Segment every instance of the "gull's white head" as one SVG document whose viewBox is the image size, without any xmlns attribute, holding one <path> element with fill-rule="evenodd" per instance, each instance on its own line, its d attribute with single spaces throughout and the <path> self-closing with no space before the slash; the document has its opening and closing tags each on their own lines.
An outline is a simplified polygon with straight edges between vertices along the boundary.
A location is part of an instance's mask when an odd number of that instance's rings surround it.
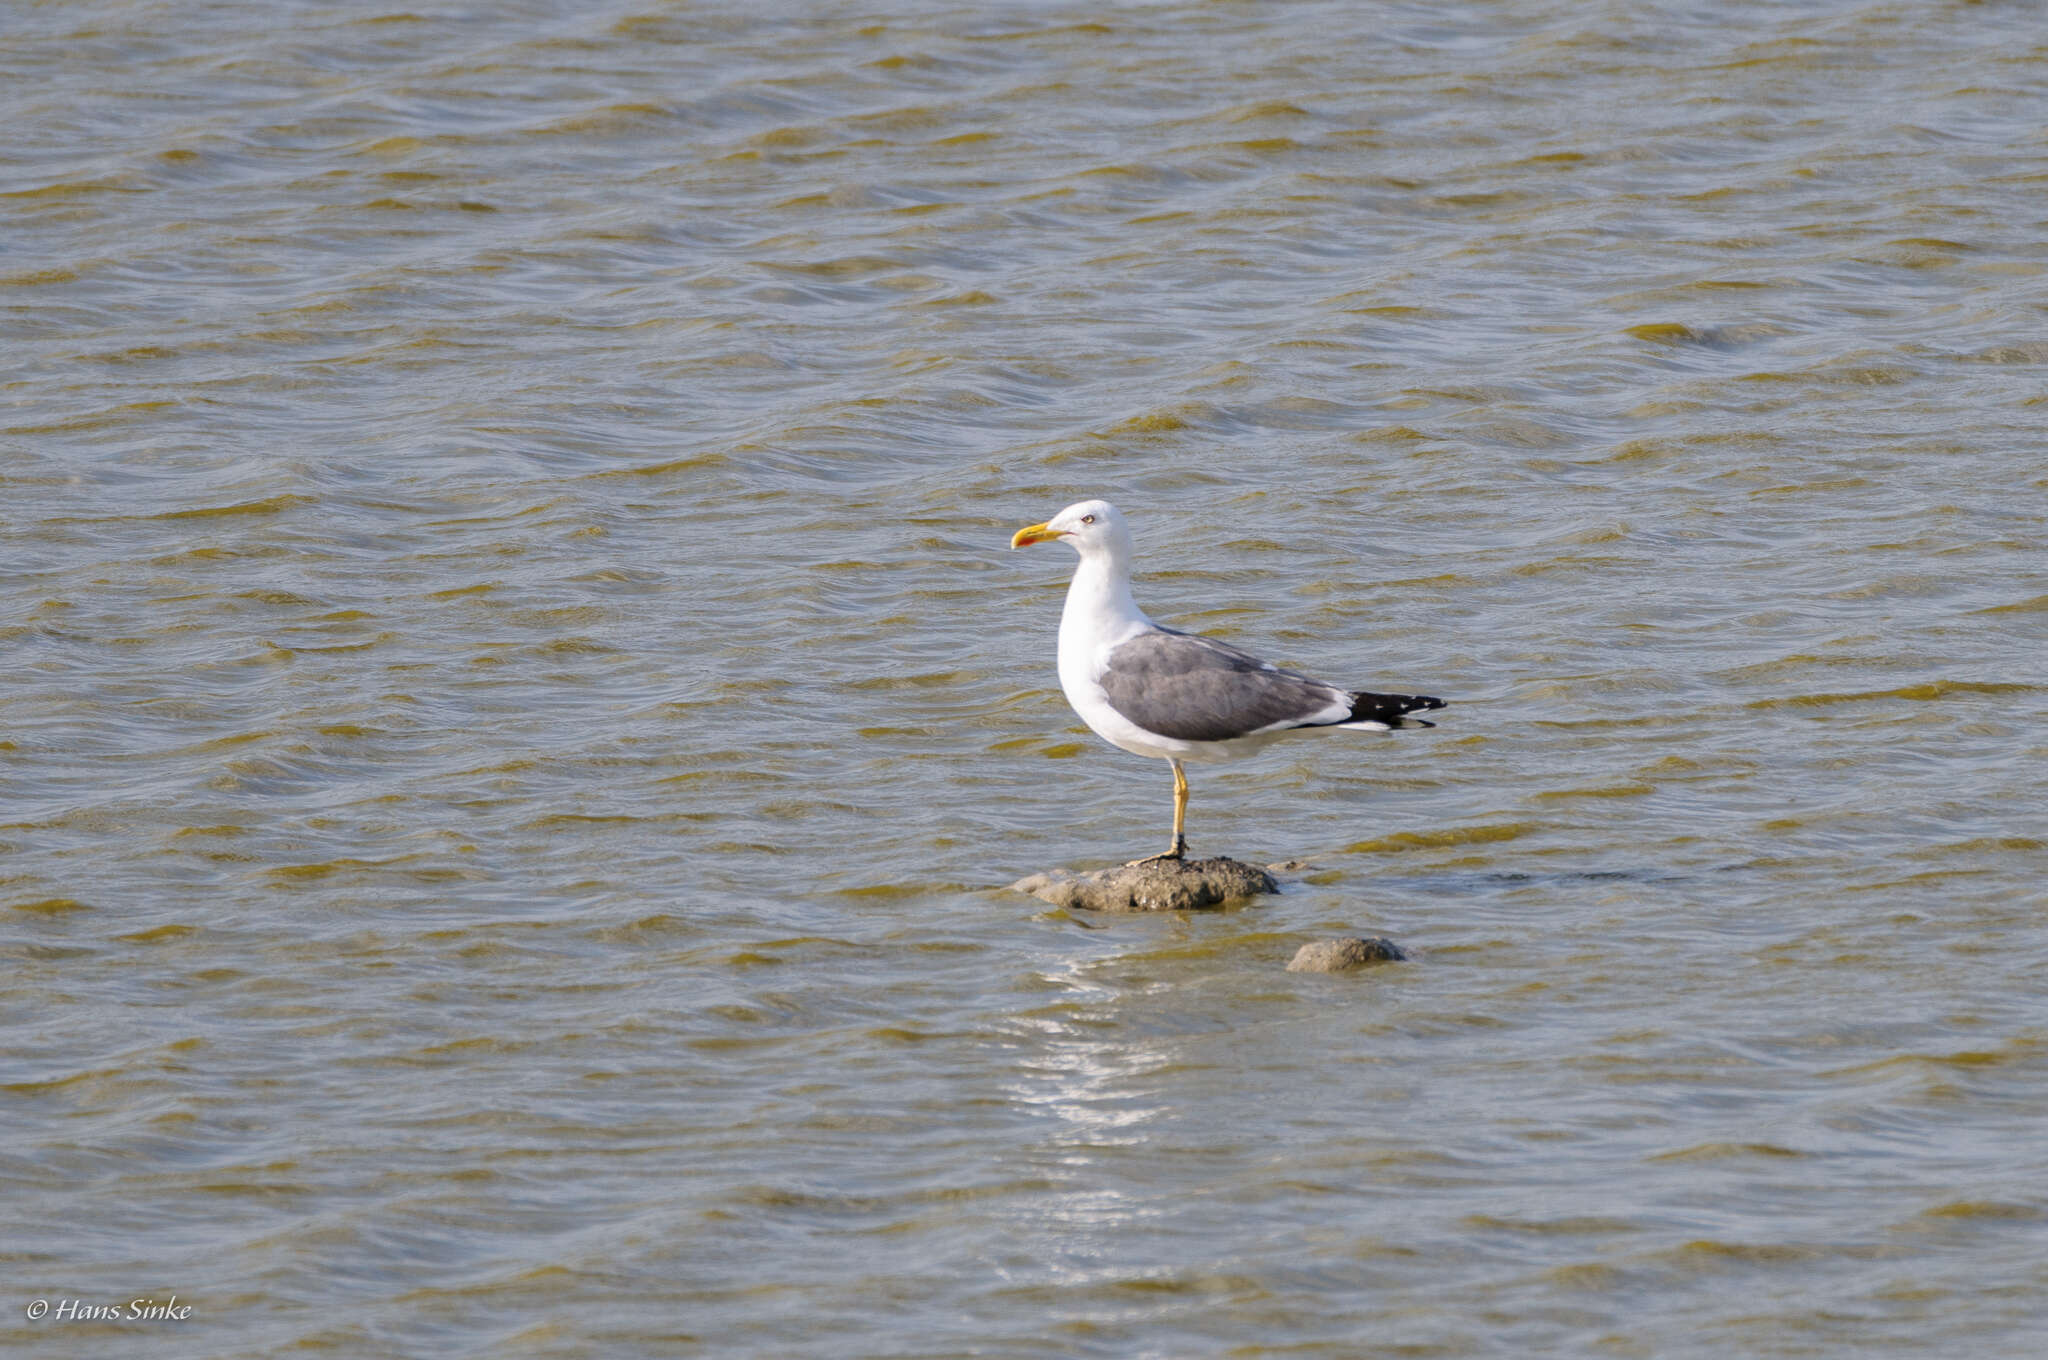
<svg viewBox="0 0 2048 1360">
<path fill-rule="evenodd" d="M 1092 499 L 1070 505 L 1047 521 L 1018 530 L 1011 540 L 1012 549 L 1053 540 L 1064 540 L 1086 559 L 1100 555 L 1127 561 L 1133 544 L 1124 516 L 1105 500 Z"/>
</svg>

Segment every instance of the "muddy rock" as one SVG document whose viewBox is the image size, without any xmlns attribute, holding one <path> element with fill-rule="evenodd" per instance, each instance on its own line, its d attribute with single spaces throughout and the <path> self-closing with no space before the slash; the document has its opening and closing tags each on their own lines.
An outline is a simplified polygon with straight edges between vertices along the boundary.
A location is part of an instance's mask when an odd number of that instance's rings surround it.
<svg viewBox="0 0 2048 1360">
<path fill-rule="evenodd" d="M 1287 967 L 1288 972 L 1346 972 L 1375 963 L 1404 960 L 1407 956 L 1393 941 L 1381 937 L 1319 939 L 1302 946 Z"/>
<path fill-rule="evenodd" d="M 1112 912 L 1180 911 L 1213 908 L 1235 899 L 1279 891 L 1277 880 L 1264 869 L 1225 857 L 1129 864 L 1079 874 L 1061 870 L 1033 875 L 1012 885 L 1013 890 L 1028 893 L 1062 908 Z"/>
</svg>

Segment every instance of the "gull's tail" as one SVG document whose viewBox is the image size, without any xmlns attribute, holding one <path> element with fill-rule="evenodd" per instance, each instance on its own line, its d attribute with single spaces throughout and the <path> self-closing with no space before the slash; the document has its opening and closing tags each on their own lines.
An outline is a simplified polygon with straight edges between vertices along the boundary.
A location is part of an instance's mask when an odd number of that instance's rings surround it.
<svg viewBox="0 0 2048 1360">
<path fill-rule="evenodd" d="M 1356 692 L 1349 695 L 1352 702 L 1352 712 L 1348 719 L 1331 725 L 1356 730 L 1387 730 L 1408 727 L 1434 727 L 1433 723 L 1417 718 L 1405 717 L 1411 713 L 1440 709 L 1446 706 L 1442 699 L 1429 696 Z"/>
</svg>

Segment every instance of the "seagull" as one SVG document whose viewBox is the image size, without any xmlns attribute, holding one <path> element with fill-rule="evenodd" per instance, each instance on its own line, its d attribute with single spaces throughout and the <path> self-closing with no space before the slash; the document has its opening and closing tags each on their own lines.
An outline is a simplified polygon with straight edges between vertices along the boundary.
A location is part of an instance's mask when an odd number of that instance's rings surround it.
<svg viewBox="0 0 2048 1360">
<path fill-rule="evenodd" d="M 1062 539 L 1080 555 L 1060 621 L 1057 671 L 1068 702 L 1095 734 L 1128 752 L 1168 761 L 1175 779 L 1172 842 L 1167 851 L 1131 863 L 1184 860 L 1187 844 L 1183 829 L 1189 790 L 1182 762 L 1226 760 L 1252 754 L 1288 732 L 1337 729 L 1375 731 L 1435 725 L 1406 715 L 1445 707 L 1438 697 L 1347 690 L 1271 664 L 1220 640 L 1163 627 L 1137 607 L 1131 592 L 1132 537 L 1123 514 L 1106 501 L 1094 498 L 1069 506 L 1044 523 L 1029 525 L 1012 535 L 1012 549 Z"/>
</svg>

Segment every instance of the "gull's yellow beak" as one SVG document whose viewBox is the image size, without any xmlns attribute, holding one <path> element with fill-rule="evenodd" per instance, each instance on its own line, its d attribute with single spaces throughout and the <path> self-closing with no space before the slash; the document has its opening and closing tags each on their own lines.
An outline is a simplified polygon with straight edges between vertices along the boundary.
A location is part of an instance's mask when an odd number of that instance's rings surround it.
<svg viewBox="0 0 2048 1360">
<path fill-rule="evenodd" d="M 1053 541 L 1062 536 L 1061 532 L 1052 530 L 1046 522 L 1020 528 L 1013 536 L 1011 542 L 1012 549 L 1049 541 Z"/>
</svg>

